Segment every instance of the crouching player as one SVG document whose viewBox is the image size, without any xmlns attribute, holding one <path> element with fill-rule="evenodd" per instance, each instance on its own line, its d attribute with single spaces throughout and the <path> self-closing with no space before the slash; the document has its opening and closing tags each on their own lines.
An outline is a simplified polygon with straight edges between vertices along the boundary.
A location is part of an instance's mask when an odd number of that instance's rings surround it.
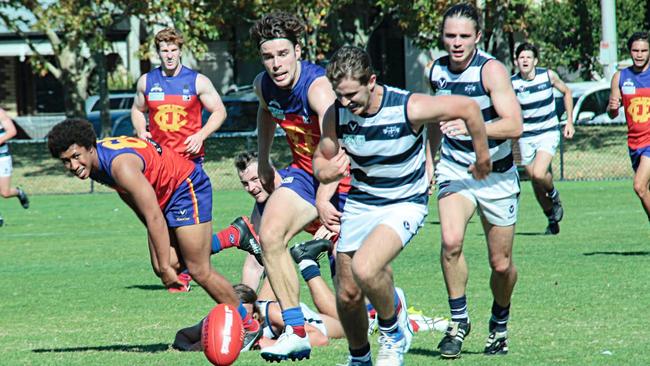
<svg viewBox="0 0 650 366">
<path fill-rule="evenodd" d="M 150 251 L 155 271 L 167 288 L 183 286 L 171 264 L 172 251 L 185 264 L 191 276 L 217 303 L 226 303 L 238 308 L 246 331 L 243 350 L 247 350 L 261 336 L 261 328 L 241 303 L 228 280 L 213 269 L 210 263 L 212 195 L 210 180 L 200 166 L 183 158 L 170 149 L 162 148 L 154 142 L 130 137 L 108 138 L 97 142 L 91 123 L 80 119 L 68 119 L 54 126 L 48 135 L 48 147 L 53 157 L 60 159 L 65 168 L 82 180 L 90 178 L 116 190 L 123 201 L 131 207 L 146 227 L 150 240 Z"/>
</svg>

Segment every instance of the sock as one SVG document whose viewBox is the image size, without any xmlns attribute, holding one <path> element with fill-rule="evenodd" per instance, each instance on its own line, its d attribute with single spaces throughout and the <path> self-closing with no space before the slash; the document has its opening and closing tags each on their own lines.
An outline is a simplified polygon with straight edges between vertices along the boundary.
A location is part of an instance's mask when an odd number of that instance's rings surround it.
<svg viewBox="0 0 650 366">
<path fill-rule="evenodd" d="M 212 253 L 214 254 L 220 252 L 221 250 L 229 248 L 234 246 L 237 247 L 239 246 L 240 232 L 232 225 L 227 228 L 213 235 L 212 242 Z"/>
<path fill-rule="evenodd" d="M 554 186 L 552 189 L 553 190 L 547 191 L 547 195 L 550 199 L 555 200 L 558 194 L 558 191 L 557 191 Z"/>
<path fill-rule="evenodd" d="M 491 312 L 492 314 L 489 324 L 489 331 L 495 331 L 502 332 L 507 330 L 507 323 L 509 318 L 509 314 L 510 304 L 508 304 L 505 308 L 496 303 L 496 301 L 493 301 Z"/>
<path fill-rule="evenodd" d="M 254 322 L 252 317 L 247 311 L 242 302 L 241 304 L 241 301 L 237 309 L 239 314 L 242 319 L 242 321 L 244 329 L 251 331 L 256 331 L 259 326 L 258 322 Z"/>
<path fill-rule="evenodd" d="M 349 348 L 350 355 L 351 355 L 353 359 L 358 360 L 364 362 L 366 362 L 370 361 L 371 357 L 371 352 L 369 343 L 367 343 L 359 349 L 355 349 Z"/>
<path fill-rule="evenodd" d="M 315 261 L 307 259 L 300 261 L 299 266 L 303 278 L 306 282 L 316 277 L 322 276 L 321 275 L 320 269 Z"/>
<path fill-rule="evenodd" d="M 335 255 L 330 255 L 329 258 L 330 272 L 333 280 L 336 273 L 336 270 Z M 650 222 L 650 217 L 649 220 Z"/>
<path fill-rule="evenodd" d="M 448 300 L 450 308 L 452 321 L 463 323 L 469 323 L 469 317 L 467 309 L 467 300 L 465 294 L 464 296 L 454 299 L 449 298 Z"/>
<path fill-rule="evenodd" d="M 296 307 L 292 308 L 289 308 L 282 311 L 282 316 L 285 326 L 291 326 L 293 329 L 293 333 L 301 337 L 306 337 L 306 332 L 304 326 L 304 316 L 300 307 Z"/>
<path fill-rule="evenodd" d="M 397 292 L 395 289 L 394 294 L 394 307 L 396 310 L 396 314 L 401 308 L 401 303 Z"/>
<path fill-rule="evenodd" d="M 384 334 L 388 334 L 398 336 L 395 338 L 401 339 L 403 336 L 402 330 L 399 327 L 397 321 L 397 313 L 394 313 L 392 317 L 388 319 L 383 319 L 380 317 L 378 317 L 378 326 L 380 331 Z"/>
</svg>

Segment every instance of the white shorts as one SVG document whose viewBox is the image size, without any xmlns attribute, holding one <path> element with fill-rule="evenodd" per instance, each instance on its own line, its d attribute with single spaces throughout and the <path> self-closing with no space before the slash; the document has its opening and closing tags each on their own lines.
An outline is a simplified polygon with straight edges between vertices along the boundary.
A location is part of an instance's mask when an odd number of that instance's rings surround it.
<svg viewBox="0 0 650 366">
<path fill-rule="evenodd" d="M 560 141 L 560 132 L 557 130 L 553 130 L 537 135 L 520 138 L 518 142 L 521 156 L 521 164 L 525 165 L 529 165 L 534 161 L 537 151 L 540 150 L 547 152 L 552 156 L 554 156 Z"/>
<path fill-rule="evenodd" d="M 12 158 L 9 154 L 9 156 L 0 157 L 0 177 L 10 177 L 12 174 Z"/>
<path fill-rule="evenodd" d="M 350 252 L 357 251 L 371 232 L 380 224 L 386 225 L 393 229 L 400 238 L 403 246 L 406 246 L 411 239 L 423 224 L 429 208 L 425 205 L 409 202 L 405 202 L 383 206 L 375 206 L 365 205 L 347 200 L 343 215 L 341 219 L 341 230 L 337 245 L 337 252 Z"/>
<path fill-rule="evenodd" d="M 518 173 L 514 166 L 509 170 L 503 173 L 490 173 L 486 179 L 476 180 L 469 174 L 460 170 L 444 169 L 447 174 L 437 174 L 436 179 L 439 199 L 453 193 L 459 193 L 468 199 L 478 208 L 479 212 L 491 224 L 497 226 L 510 226 L 516 223 L 518 208 L 518 199 L 520 190 Z"/>
<path fill-rule="evenodd" d="M 309 308 L 309 306 L 301 302 L 300 307 L 302 311 L 304 320 L 305 320 L 305 324 L 309 324 L 317 329 L 327 337 L 327 330 L 325 325 L 320 314 Z"/>
</svg>

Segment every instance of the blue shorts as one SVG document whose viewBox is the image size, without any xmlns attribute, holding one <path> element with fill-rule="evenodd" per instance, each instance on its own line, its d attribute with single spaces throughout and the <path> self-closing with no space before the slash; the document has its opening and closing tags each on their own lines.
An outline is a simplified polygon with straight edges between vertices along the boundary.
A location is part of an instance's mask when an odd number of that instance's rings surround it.
<svg viewBox="0 0 650 366">
<path fill-rule="evenodd" d="M 632 166 L 635 172 L 637 171 L 642 156 L 645 156 L 650 158 L 650 144 L 649 146 L 645 146 L 635 150 L 628 148 Z"/>
<path fill-rule="evenodd" d="M 210 180 L 204 171 L 199 165 L 195 165 L 195 168 L 188 178 L 178 187 L 172 195 L 163 212 L 167 222 L 168 227 L 177 227 L 193 225 L 211 221 L 212 207 L 212 192 Z"/>
<path fill-rule="evenodd" d="M 318 180 L 310 174 L 302 169 L 290 166 L 277 171 L 282 179 L 281 187 L 286 187 L 297 193 L 301 198 L 308 202 L 313 206 L 315 205 L 316 192 L 320 184 Z M 347 193 L 337 192 L 332 197 L 330 201 L 339 212 L 343 212 L 343 208 L 347 199 Z M 257 207 L 260 214 L 263 214 L 265 203 L 261 204 L 257 203 Z"/>
</svg>

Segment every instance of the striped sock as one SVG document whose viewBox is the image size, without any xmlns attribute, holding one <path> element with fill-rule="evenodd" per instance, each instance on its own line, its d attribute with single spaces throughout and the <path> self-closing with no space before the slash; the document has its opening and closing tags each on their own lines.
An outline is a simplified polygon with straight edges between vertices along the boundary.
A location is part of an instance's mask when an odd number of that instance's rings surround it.
<svg viewBox="0 0 650 366">
<path fill-rule="evenodd" d="M 321 276 L 321 273 L 317 263 L 314 261 L 309 259 L 305 259 L 300 261 L 299 266 L 303 278 L 306 282 L 316 277 Z"/>
<path fill-rule="evenodd" d="M 451 320 L 456 322 L 463 323 L 469 323 L 469 317 L 467 309 L 467 300 L 465 294 L 461 297 L 453 299 L 449 298 L 448 300 L 450 308 L 451 314 Z"/>
<path fill-rule="evenodd" d="M 507 330 L 507 323 L 509 319 L 509 315 L 510 303 L 505 308 L 496 303 L 496 301 L 493 301 L 492 308 L 491 312 L 492 314 L 489 324 L 489 331 L 495 331 L 502 332 Z"/>
</svg>

